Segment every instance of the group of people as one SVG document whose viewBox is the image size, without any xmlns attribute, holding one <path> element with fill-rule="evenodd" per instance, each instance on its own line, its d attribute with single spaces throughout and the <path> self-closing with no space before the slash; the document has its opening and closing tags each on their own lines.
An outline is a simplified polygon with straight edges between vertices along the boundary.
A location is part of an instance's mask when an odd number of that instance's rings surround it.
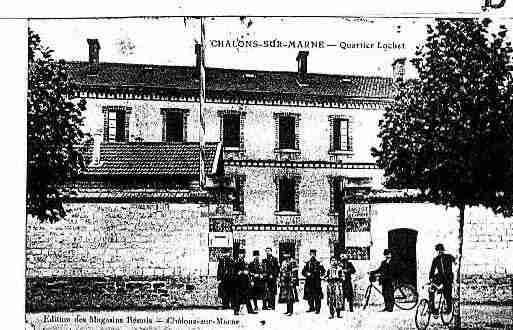
<svg viewBox="0 0 513 330">
<path fill-rule="evenodd" d="M 262 300 L 262 310 L 275 309 L 276 294 L 278 297 L 278 303 L 286 304 L 286 310 L 285 315 L 289 316 L 293 314 L 294 303 L 299 302 L 298 292 L 299 280 L 299 267 L 296 261 L 288 253 L 284 253 L 281 265 L 276 257 L 272 253 L 272 249 L 267 247 L 265 259 L 260 260 L 259 251 L 252 252 L 254 259 L 247 264 L 245 260 L 245 250 L 241 249 L 234 260 L 228 252 L 220 258 L 217 273 L 217 278 L 219 282 L 218 294 L 222 301 L 223 308 L 233 308 L 234 315 L 239 315 L 241 305 L 245 305 L 249 314 L 256 314 L 258 310 L 258 300 Z M 303 267 L 301 273 L 305 280 L 303 297 L 308 303 L 309 308 L 306 312 L 314 312 L 319 314 L 321 309 L 321 301 L 324 297 L 321 285 L 323 280 L 327 280 L 326 299 L 330 314 L 330 318 L 341 317 L 341 311 L 345 311 L 345 302 L 348 302 L 349 311 L 353 313 L 354 294 L 351 276 L 356 272 L 354 265 L 348 260 L 346 253 L 331 257 L 328 270 L 316 259 L 316 250 L 312 249 L 310 253 L 310 258 Z M 445 253 L 443 244 L 437 244 L 435 248 L 437 255 L 433 260 L 429 275 L 430 281 L 442 287 L 442 292 L 450 309 L 452 305 L 452 284 L 453 280 L 452 265 L 455 261 L 454 256 Z M 392 258 L 392 253 L 391 249 L 384 249 L 384 259 L 378 269 L 369 272 L 371 280 L 379 274 L 379 281 L 381 285 L 385 307 L 383 311 L 392 312 L 394 305 L 394 285 L 400 274 L 400 264 Z M 434 292 L 430 292 L 430 303 L 433 307 Z"/>
<path fill-rule="evenodd" d="M 284 253 L 281 265 L 276 257 L 272 253 L 272 248 L 266 248 L 266 256 L 260 261 L 259 251 L 253 251 L 253 260 L 246 264 L 245 257 L 246 253 L 244 249 L 239 250 L 235 260 L 228 252 L 219 259 L 217 278 L 219 282 L 218 293 L 224 309 L 233 308 L 234 315 L 238 315 L 243 304 L 249 314 L 256 314 L 258 310 L 258 300 L 262 300 L 262 310 L 275 309 L 276 295 L 278 295 L 278 303 L 286 304 L 286 310 L 285 315 L 292 316 L 294 303 L 298 302 L 299 270 L 297 262 L 288 253 Z M 339 259 L 333 256 L 330 260 L 330 265 L 327 270 L 316 258 L 316 250 L 311 249 L 310 258 L 305 264 L 301 272 L 305 280 L 303 298 L 308 301 L 309 308 L 306 312 L 314 312 L 319 314 L 321 309 L 321 301 L 324 297 L 321 285 L 323 279 L 327 280 L 327 300 L 331 319 L 336 314 L 340 318 L 340 312 L 345 309 L 345 302 L 348 301 L 349 311 L 353 312 L 353 301 L 354 297 L 351 277 L 355 272 L 355 268 L 345 254 L 341 254 Z"/>
</svg>

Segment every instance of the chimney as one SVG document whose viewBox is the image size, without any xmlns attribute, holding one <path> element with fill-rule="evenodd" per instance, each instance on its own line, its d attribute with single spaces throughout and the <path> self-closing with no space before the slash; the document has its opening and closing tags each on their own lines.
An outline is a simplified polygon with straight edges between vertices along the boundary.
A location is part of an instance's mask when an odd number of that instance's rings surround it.
<svg viewBox="0 0 513 330">
<path fill-rule="evenodd" d="M 99 62 L 99 57 L 100 45 L 98 39 L 87 39 L 87 40 L 89 47 L 89 63 L 92 64 L 98 64 Z"/>
<path fill-rule="evenodd" d="M 406 59 L 407 58 L 403 57 L 402 58 L 398 58 L 394 60 L 392 64 L 393 72 L 393 78 L 394 82 L 401 82 L 404 80 L 405 70 L 405 63 Z"/>
<path fill-rule="evenodd" d="M 309 52 L 307 51 L 299 51 L 297 56 L 296 59 L 296 60 L 298 64 L 298 75 L 300 80 L 302 80 L 305 78 L 307 71 L 307 59 Z"/>
<path fill-rule="evenodd" d="M 195 46 L 196 64 L 194 73 L 194 77 L 198 79 L 199 79 L 200 74 L 201 58 L 201 44 L 197 43 L 196 42 Z"/>
</svg>

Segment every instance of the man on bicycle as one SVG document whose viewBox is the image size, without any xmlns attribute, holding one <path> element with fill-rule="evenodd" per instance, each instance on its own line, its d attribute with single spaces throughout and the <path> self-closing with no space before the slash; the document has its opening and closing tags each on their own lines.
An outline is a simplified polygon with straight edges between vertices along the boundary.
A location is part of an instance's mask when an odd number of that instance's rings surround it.
<svg viewBox="0 0 513 330">
<path fill-rule="evenodd" d="M 429 281 L 437 286 L 443 285 L 441 290 L 447 303 L 446 308 L 443 312 L 446 314 L 450 312 L 452 307 L 452 285 L 454 277 L 452 270 L 452 264 L 456 262 L 455 257 L 449 254 L 446 254 L 443 244 L 439 243 L 434 247 L 437 255 L 433 260 L 429 274 Z M 429 301 L 430 309 L 435 313 L 434 306 L 435 290 L 429 290 Z"/>
</svg>

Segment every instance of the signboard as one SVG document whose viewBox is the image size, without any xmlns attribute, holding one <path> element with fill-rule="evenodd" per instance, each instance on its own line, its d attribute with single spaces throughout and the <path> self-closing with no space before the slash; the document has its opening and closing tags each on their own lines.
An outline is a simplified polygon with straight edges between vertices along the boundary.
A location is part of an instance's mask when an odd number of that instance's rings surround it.
<svg viewBox="0 0 513 330">
<path fill-rule="evenodd" d="M 232 247 L 233 245 L 233 234 L 230 232 L 211 232 L 208 237 L 209 243 L 209 247 Z"/>
<path fill-rule="evenodd" d="M 232 232 L 232 222 L 233 222 L 231 218 L 227 218 L 221 217 L 223 218 L 210 218 L 209 221 L 209 232 Z"/>
<path fill-rule="evenodd" d="M 370 218 L 370 204 L 366 203 L 357 203 L 353 204 L 347 204 L 345 205 L 346 213 L 346 218 Z"/>
</svg>

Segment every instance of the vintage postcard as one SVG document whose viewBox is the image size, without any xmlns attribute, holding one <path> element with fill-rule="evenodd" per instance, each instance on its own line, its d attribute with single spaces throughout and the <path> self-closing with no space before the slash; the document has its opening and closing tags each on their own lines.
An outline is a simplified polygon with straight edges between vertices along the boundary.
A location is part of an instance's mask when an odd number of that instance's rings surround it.
<svg viewBox="0 0 513 330">
<path fill-rule="evenodd" d="M 484 1 L 480 15 L 464 17 L 417 16 L 401 17 L 358 16 L 336 17 L 145 17 L 61 19 L 29 19 L 28 28 L 26 284 L 26 329 L 464 329 L 513 329 L 513 27 L 513 17 L 491 15 L 501 1 Z"/>
</svg>

